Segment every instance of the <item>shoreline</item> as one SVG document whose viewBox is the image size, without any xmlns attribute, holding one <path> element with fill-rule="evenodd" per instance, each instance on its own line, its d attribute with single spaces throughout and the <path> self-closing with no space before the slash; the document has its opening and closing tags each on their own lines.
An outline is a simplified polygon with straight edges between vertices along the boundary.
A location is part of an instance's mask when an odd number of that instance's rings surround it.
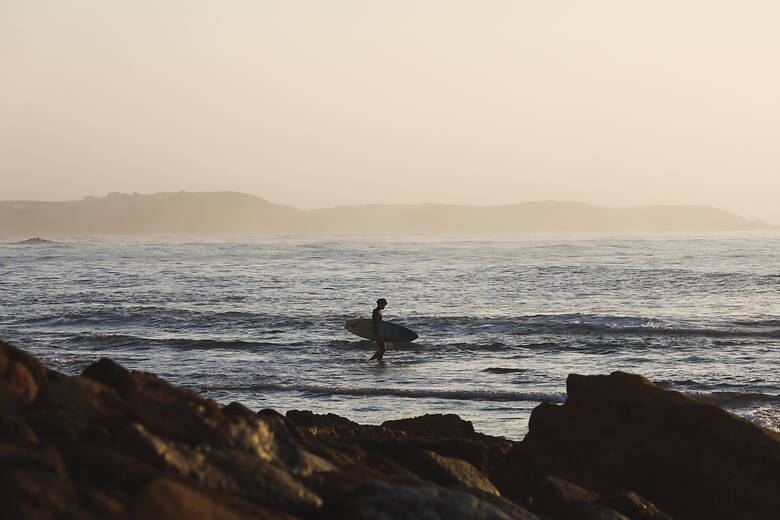
<svg viewBox="0 0 780 520">
<path fill-rule="evenodd" d="M 660 388 L 641 376 L 618 372 L 605 376 L 568 376 L 565 404 L 544 403 L 533 409 L 526 438 L 518 442 L 474 432 L 473 424 L 454 415 L 429 414 L 367 426 L 326 412 L 254 410 L 237 403 L 223 405 L 172 385 L 150 373 L 130 371 L 104 357 L 77 376 L 66 376 L 43 366 L 40 361 L 17 347 L 0 341 L 0 389 L 4 512 L 12 517 L 143 518 L 421 518 L 425 517 L 550 519 L 587 518 L 770 518 L 780 507 L 775 484 L 780 481 L 780 435 L 723 410 L 716 405 Z"/>
</svg>

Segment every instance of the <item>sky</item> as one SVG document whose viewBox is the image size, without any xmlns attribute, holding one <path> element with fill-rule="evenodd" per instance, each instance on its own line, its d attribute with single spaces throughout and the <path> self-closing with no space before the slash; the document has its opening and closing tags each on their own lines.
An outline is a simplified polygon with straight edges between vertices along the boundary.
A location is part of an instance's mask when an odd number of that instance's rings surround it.
<svg viewBox="0 0 780 520">
<path fill-rule="evenodd" d="M 73 200 L 115 192 L 238 191 L 304 209 L 368 203 L 443 203 L 493 205 L 539 200 L 575 200 L 610 206 L 689 204 L 717 206 L 744 216 L 780 225 L 780 2 L 769 0 L 554 0 L 475 1 L 255 0 L 0 0 L 0 200 Z"/>
</svg>

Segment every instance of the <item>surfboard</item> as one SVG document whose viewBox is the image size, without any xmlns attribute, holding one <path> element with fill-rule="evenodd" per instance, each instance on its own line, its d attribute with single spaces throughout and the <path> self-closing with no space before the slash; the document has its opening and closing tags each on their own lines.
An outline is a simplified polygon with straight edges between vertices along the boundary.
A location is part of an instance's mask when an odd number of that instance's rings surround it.
<svg viewBox="0 0 780 520">
<path fill-rule="evenodd" d="M 379 335 L 382 340 L 388 343 L 396 343 L 411 342 L 418 338 L 417 334 L 411 330 L 401 325 L 384 320 L 379 322 Z M 345 329 L 356 335 L 366 339 L 373 340 L 372 319 L 360 318 L 359 319 L 349 320 L 345 320 Z"/>
</svg>

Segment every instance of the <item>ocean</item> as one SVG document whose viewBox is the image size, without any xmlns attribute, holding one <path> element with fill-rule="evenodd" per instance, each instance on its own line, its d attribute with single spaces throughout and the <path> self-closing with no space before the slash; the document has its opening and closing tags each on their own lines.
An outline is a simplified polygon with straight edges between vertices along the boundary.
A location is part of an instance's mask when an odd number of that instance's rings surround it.
<svg viewBox="0 0 780 520">
<path fill-rule="evenodd" d="M 0 338 L 32 353 L 53 369 L 73 376 L 103 356 L 134 370 L 147 371 L 225 404 L 236 400 L 253 409 L 300 410 L 337 414 L 366 425 L 429 413 L 454 413 L 474 423 L 476 431 L 518 440 L 525 435 L 531 410 L 541 402 L 565 402 L 567 374 L 606 374 L 617 370 L 642 374 L 661 386 L 706 399 L 759 424 L 780 431 L 780 232 L 689 236 L 531 235 L 480 237 L 437 236 L 179 237 L 62 239 L 42 244 L 14 244 L 10 239 L 0 240 Z M 375 345 L 344 330 L 344 319 L 369 317 L 378 297 L 388 299 L 385 319 L 407 326 L 420 335 L 414 343 L 390 347 L 383 362 L 369 361 Z"/>
</svg>

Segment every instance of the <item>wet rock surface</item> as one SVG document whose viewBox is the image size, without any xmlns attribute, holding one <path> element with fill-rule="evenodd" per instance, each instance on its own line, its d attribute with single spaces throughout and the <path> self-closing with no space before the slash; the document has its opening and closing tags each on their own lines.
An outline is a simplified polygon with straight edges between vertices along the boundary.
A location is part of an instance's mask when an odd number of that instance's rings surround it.
<svg viewBox="0 0 780 520">
<path fill-rule="evenodd" d="M 236 402 L 223 406 L 147 373 L 131 371 L 105 358 L 93 363 L 79 376 L 66 376 L 45 368 L 34 356 L 0 341 L 0 518 L 241 519 L 552 519 L 774 518 L 780 507 L 777 491 L 780 480 L 780 436 L 741 420 L 712 405 L 657 388 L 646 379 L 626 374 L 569 377 L 569 398 L 563 406 L 542 404 L 533 413 L 527 439 L 516 442 L 476 433 L 471 423 L 455 415 L 428 415 L 384 423 L 380 426 L 362 425 L 332 414 L 297 411 L 252 410 Z"/>
</svg>

